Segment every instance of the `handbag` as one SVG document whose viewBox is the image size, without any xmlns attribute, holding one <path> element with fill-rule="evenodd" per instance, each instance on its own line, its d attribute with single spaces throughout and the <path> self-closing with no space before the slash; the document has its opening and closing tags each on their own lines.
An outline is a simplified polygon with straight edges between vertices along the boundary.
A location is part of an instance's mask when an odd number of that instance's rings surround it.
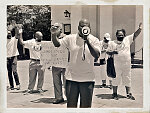
<svg viewBox="0 0 150 113">
<path fill-rule="evenodd" d="M 114 60 L 113 56 L 110 56 L 107 60 L 107 76 L 112 78 L 116 78 L 115 66 L 114 65 Z"/>
</svg>

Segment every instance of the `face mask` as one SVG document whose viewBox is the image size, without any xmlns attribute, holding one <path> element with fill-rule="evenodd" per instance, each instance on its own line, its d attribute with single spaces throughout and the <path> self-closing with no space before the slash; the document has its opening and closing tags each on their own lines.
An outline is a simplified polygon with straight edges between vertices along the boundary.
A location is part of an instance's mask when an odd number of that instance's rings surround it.
<svg viewBox="0 0 150 113">
<path fill-rule="evenodd" d="M 37 39 L 37 42 L 41 42 L 41 39 Z"/>
<path fill-rule="evenodd" d="M 117 37 L 118 42 L 119 41 L 123 41 L 124 37 Z"/>
<path fill-rule="evenodd" d="M 106 39 L 105 40 L 104 38 L 104 42 L 107 43 L 110 41 Z"/>
</svg>

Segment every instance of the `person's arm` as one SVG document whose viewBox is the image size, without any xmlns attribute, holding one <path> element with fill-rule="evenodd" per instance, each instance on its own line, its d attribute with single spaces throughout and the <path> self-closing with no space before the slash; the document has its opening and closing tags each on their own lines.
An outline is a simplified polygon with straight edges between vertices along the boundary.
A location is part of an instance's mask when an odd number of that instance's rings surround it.
<svg viewBox="0 0 150 113">
<path fill-rule="evenodd" d="M 142 23 L 140 23 L 139 26 L 138 30 L 134 33 L 133 40 L 135 40 L 137 36 L 141 33 L 142 27 Z"/>
<path fill-rule="evenodd" d="M 116 51 L 116 45 L 114 41 L 111 41 L 109 44 L 108 48 L 106 52 L 106 54 L 111 55 L 118 54 L 118 51 Z"/>
<path fill-rule="evenodd" d="M 92 56 L 96 59 L 98 59 L 100 56 L 100 52 L 97 48 L 93 47 L 95 46 L 90 43 L 88 38 L 84 38 L 86 43 L 87 43 L 89 49 Z"/>
<path fill-rule="evenodd" d="M 22 33 L 22 32 L 18 34 L 20 35 L 18 39 L 18 40 L 20 44 L 24 46 L 25 45 L 23 40 Z"/>
<path fill-rule="evenodd" d="M 22 34 L 23 30 L 22 29 L 18 29 L 20 28 L 16 26 L 15 29 L 15 36 L 18 40 L 20 44 L 24 46 L 24 44 Z"/>
<path fill-rule="evenodd" d="M 107 50 L 102 50 L 101 53 L 105 53 L 106 51 Z"/>
<path fill-rule="evenodd" d="M 60 47 L 60 43 L 58 38 L 57 37 L 58 33 L 59 33 L 58 29 L 54 26 L 52 26 L 50 32 L 51 30 L 52 37 L 52 41 L 55 47 Z"/>
<path fill-rule="evenodd" d="M 107 51 L 106 53 L 109 55 L 111 55 L 118 54 L 118 51 Z"/>
<path fill-rule="evenodd" d="M 55 33 L 53 34 L 52 35 L 52 41 L 55 47 L 60 47 L 60 43 L 58 37 L 57 39 L 57 34 Z"/>
</svg>

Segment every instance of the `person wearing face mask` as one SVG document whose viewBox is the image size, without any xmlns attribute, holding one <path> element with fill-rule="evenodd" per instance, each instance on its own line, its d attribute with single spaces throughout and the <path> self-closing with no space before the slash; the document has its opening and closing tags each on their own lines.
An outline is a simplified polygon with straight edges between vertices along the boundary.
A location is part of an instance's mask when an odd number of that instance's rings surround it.
<svg viewBox="0 0 150 113">
<path fill-rule="evenodd" d="M 44 91 L 42 89 L 43 84 L 44 80 L 44 75 L 45 69 L 41 68 L 43 67 L 40 63 L 40 54 L 42 47 L 41 48 L 41 43 L 43 35 L 40 31 L 37 31 L 35 34 L 35 38 L 30 40 L 25 41 L 21 40 L 20 42 L 24 47 L 29 49 L 30 54 L 30 58 L 31 60 L 29 64 L 29 83 L 28 88 L 26 92 L 23 94 L 26 95 L 32 93 L 33 90 L 36 82 L 37 73 L 38 75 L 38 80 L 37 87 L 37 91 L 42 95 Z"/>
<path fill-rule="evenodd" d="M 108 57 L 108 54 L 107 56 L 106 52 L 109 47 L 108 47 L 111 42 L 110 34 L 109 33 L 105 33 L 104 35 L 104 39 L 100 41 L 101 46 L 101 50 L 100 63 L 100 71 L 101 69 L 100 74 L 101 72 L 102 85 L 100 85 L 100 88 L 104 88 L 103 87 L 105 88 L 109 86 L 106 85 L 106 74 L 107 76 L 106 69 L 106 61 Z M 109 85 L 110 83 L 109 88 L 112 89 L 112 80 L 109 80 Z"/>
<path fill-rule="evenodd" d="M 94 65 L 94 57 L 95 59 L 99 58 L 100 54 L 100 44 L 98 38 L 97 38 L 90 34 L 90 22 L 86 19 L 81 19 L 79 22 L 78 29 L 78 33 L 65 36 L 64 38 L 60 39 L 57 38 L 57 33 L 59 32 L 56 28 L 52 27 L 51 29 L 53 45 L 54 43 L 55 47 L 57 47 L 62 46 L 68 48 L 68 49 L 70 53 L 70 63 L 69 61 L 68 66 L 66 69 L 65 78 L 66 76 L 66 87 L 67 107 L 70 108 L 77 108 L 79 95 L 80 95 L 80 108 L 90 108 L 92 103 L 92 98 L 95 80 L 94 71 L 93 69 Z"/>
<path fill-rule="evenodd" d="M 17 47 L 18 40 L 19 38 L 17 37 L 17 33 L 15 31 L 15 27 L 12 31 L 8 30 L 7 35 L 7 46 L 6 44 L 7 48 L 7 63 L 8 77 L 11 91 L 12 90 L 14 90 L 14 85 L 12 73 L 13 73 L 16 84 L 17 91 L 18 90 L 20 90 L 20 86 L 19 77 L 17 71 L 17 55 L 19 55 L 19 53 Z M 14 36 L 11 35 L 13 34 Z"/>
<path fill-rule="evenodd" d="M 132 43 L 140 33 L 142 29 L 142 23 L 140 23 L 139 26 L 138 30 L 134 33 L 130 35 L 126 36 L 126 33 L 124 29 L 118 30 L 117 30 L 116 34 L 117 40 L 115 40 L 112 47 L 113 52 L 107 53 L 110 54 L 114 54 L 114 62 L 116 74 L 116 79 L 115 77 L 112 81 L 113 87 L 113 99 L 119 100 L 117 92 L 118 86 L 120 84 L 121 80 L 126 89 L 127 99 L 135 100 L 135 97 L 132 95 L 131 90 L 131 61 L 130 50 L 130 46 Z"/>
</svg>

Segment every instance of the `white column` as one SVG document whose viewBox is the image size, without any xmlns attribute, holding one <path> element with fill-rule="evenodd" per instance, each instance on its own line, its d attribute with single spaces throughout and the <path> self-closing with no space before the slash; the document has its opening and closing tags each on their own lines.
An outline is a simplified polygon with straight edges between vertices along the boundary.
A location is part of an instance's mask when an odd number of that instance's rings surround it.
<svg viewBox="0 0 150 113">
<path fill-rule="evenodd" d="M 71 6 L 71 33 L 73 34 L 78 32 L 78 26 L 80 19 L 81 21 L 82 15 L 82 6 L 78 5 L 74 6 Z"/>
<path fill-rule="evenodd" d="M 100 10 L 99 8 L 100 12 L 100 16 L 99 14 L 100 18 L 100 26 L 99 24 L 100 28 L 99 31 L 100 29 L 100 40 L 104 39 L 103 38 L 103 36 L 106 32 L 110 34 L 111 38 L 112 36 L 112 18 L 113 20 L 112 15 L 112 6 L 107 5 L 105 6 L 100 6 Z"/>
<path fill-rule="evenodd" d="M 89 16 L 89 18 L 91 30 L 91 34 L 95 36 L 98 38 L 100 37 L 97 37 L 97 33 L 96 34 L 97 30 L 96 31 L 97 27 L 97 18 L 96 11 L 97 13 L 96 8 L 97 10 L 96 6 L 89 6 L 89 12 L 88 10 Z"/>
<path fill-rule="evenodd" d="M 141 32 L 139 36 L 135 39 L 135 52 L 136 52 L 138 53 L 135 53 L 135 57 L 138 58 L 142 59 L 142 50 L 140 50 L 143 46 L 143 32 Z M 143 22 L 143 6 L 139 5 L 141 6 L 136 6 L 136 17 L 135 21 L 136 19 L 135 24 L 135 30 L 139 29 L 138 28 L 139 23 L 142 22 Z M 138 52 L 136 51 L 140 51 Z"/>
</svg>

